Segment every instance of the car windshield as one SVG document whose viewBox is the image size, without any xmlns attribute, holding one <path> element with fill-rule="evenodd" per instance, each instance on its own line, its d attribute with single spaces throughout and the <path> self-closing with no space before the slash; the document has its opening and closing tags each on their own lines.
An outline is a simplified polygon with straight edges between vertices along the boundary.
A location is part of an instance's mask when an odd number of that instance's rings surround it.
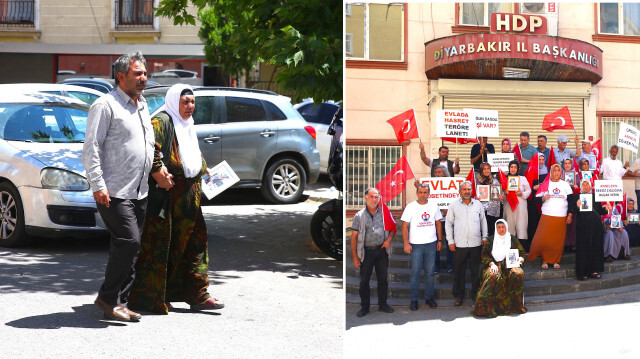
<svg viewBox="0 0 640 359">
<path fill-rule="evenodd" d="M 151 114 L 153 113 L 164 104 L 166 95 L 161 93 L 144 93 L 143 95 L 145 98 L 147 102 L 149 109 L 149 113 Z"/>
<path fill-rule="evenodd" d="M 0 103 L 0 135 L 4 140 L 13 141 L 44 142 L 61 143 L 84 142 L 88 112 L 88 107 L 74 106 L 59 104 L 48 104 Z"/>
</svg>

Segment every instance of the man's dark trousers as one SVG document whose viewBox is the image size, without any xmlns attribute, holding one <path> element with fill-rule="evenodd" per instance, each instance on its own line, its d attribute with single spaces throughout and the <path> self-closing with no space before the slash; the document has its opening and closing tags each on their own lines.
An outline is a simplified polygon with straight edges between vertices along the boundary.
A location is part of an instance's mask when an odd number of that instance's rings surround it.
<svg viewBox="0 0 640 359">
<path fill-rule="evenodd" d="M 388 287 L 387 272 L 389 261 L 387 250 L 378 245 L 375 249 L 370 249 L 365 246 L 365 252 L 364 259 L 361 263 L 360 272 L 360 283 L 359 292 L 361 300 L 361 306 L 364 308 L 370 308 L 370 288 L 369 283 L 373 270 L 375 269 L 377 280 L 378 305 L 386 304 Z"/>
<path fill-rule="evenodd" d="M 455 298 L 460 298 L 464 299 L 465 293 L 465 278 L 467 266 L 470 268 L 471 280 L 472 287 L 471 292 L 472 299 L 474 298 L 478 290 L 480 277 L 480 267 L 482 246 L 475 247 L 456 247 L 456 251 L 454 253 L 454 273 L 453 294 Z"/>
<path fill-rule="evenodd" d="M 104 281 L 99 291 L 99 297 L 105 302 L 114 306 L 127 303 L 129 294 L 135 275 L 135 265 L 140 247 L 140 241 L 146 212 L 147 198 L 140 200 L 120 199 L 111 197 L 109 208 L 97 202 L 97 208 L 111 236 L 109 257 L 106 268 Z"/>
</svg>

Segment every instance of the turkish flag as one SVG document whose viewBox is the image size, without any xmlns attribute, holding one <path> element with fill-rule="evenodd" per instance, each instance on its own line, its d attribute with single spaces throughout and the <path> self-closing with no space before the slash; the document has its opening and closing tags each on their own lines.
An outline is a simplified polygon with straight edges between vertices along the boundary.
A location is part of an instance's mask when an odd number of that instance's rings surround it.
<svg viewBox="0 0 640 359">
<path fill-rule="evenodd" d="M 627 195 L 628 194 L 624 193 L 623 200 L 622 202 L 602 202 L 602 207 L 605 208 L 607 203 L 611 204 L 612 208 L 612 213 L 609 213 L 606 215 L 602 216 L 602 219 L 611 218 L 611 214 L 617 214 L 621 215 L 621 220 L 626 220 L 627 218 Z"/>
<path fill-rule="evenodd" d="M 402 144 L 402 142 L 415 138 L 420 138 L 417 123 L 414 111 L 415 110 L 411 109 L 398 115 L 393 117 L 387 121 L 393 128 L 395 134 L 399 143 Z"/>
<path fill-rule="evenodd" d="M 522 156 L 520 148 L 519 143 L 517 143 L 512 152 L 513 152 L 514 156 L 518 161 L 518 162 L 522 162 Z"/>
<path fill-rule="evenodd" d="M 525 174 L 525 176 L 529 183 L 531 188 L 533 188 L 534 184 L 533 183 L 534 181 L 539 179 L 539 172 L 538 159 L 539 153 L 536 153 L 531 159 L 530 163 L 534 163 L 537 165 L 529 165 Z"/>
<path fill-rule="evenodd" d="M 598 139 L 592 146 L 592 151 L 595 153 L 597 162 L 596 167 L 597 170 L 601 169 L 600 168 L 600 164 L 602 160 L 602 154 L 601 143 L 601 139 Z"/>
<path fill-rule="evenodd" d="M 442 140 L 445 141 L 461 144 L 475 143 L 479 143 L 477 139 L 469 138 L 455 138 L 443 137 Z"/>
<path fill-rule="evenodd" d="M 574 167 L 574 171 L 578 171 L 578 172 L 580 171 L 580 167 L 578 163 L 577 162 L 576 158 L 574 156 L 573 163 Z"/>
<path fill-rule="evenodd" d="M 466 178 L 466 180 L 471 182 L 472 186 L 472 198 L 475 198 L 476 196 L 476 180 L 473 166 L 470 170 L 470 172 Z"/>
<path fill-rule="evenodd" d="M 382 202 L 380 202 L 382 206 L 383 212 L 383 219 L 384 229 L 387 231 L 393 232 L 397 232 L 397 229 L 396 222 L 386 204 Z"/>
<path fill-rule="evenodd" d="M 550 132 L 559 129 L 574 129 L 569 110 L 567 105 L 559 110 L 545 116 L 542 125 L 542 129 Z"/>
<path fill-rule="evenodd" d="M 516 195 L 514 191 L 508 191 L 507 193 L 508 184 L 508 180 L 506 175 L 499 168 L 499 177 L 503 190 L 506 193 L 506 197 L 509 204 L 512 210 L 515 211 L 518 204 L 518 200 Z"/>
<path fill-rule="evenodd" d="M 556 162 L 554 150 L 552 145 L 550 148 L 550 153 L 549 158 L 547 161 L 547 167 L 549 170 L 551 166 L 555 164 L 556 164 Z"/>
<path fill-rule="evenodd" d="M 375 187 L 380 191 L 381 199 L 382 202 L 387 203 L 403 191 L 405 187 L 405 182 L 415 177 L 405 156 L 402 156 L 388 174 L 377 183 Z"/>
</svg>

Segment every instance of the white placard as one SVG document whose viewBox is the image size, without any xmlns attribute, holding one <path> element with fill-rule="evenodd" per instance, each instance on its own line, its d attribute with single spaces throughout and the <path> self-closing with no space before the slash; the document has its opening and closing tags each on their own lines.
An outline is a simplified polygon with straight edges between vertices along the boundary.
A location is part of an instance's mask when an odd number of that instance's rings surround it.
<svg viewBox="0 0 640 359">
<path fill-rule="evenodd" d="M 594 185 L 595 201 L 598 202 L 623 201 L 624 197 L 623 180 L 595 180 Z"/>
<path fill-rule="evenodd" d="M 498 172 L 498 169 L 502 169 L 505 174 L 508 173 L 509 162 L 514 160 L 514 153 L 498 153 L 496 154 L 487 154 L 487 160 L 491 167 L 491 172 Z"/>
<path fill-rule="evenodd" d="M 430 192 L 429 200 L 438 205 L 438 209 L 447 209 L 448 205 L 456 199 L 459 198 L 459 185 L 466 179 L 454 177 L 427 177 L 423 178 L 420 178 L 420 183 L 429 182 Z"/>
<path fill-rule="evenodd" d="M 475 119 L 471 117 L 468 112 L 460 110 L 437 110 L 436 121 L 437 137 L 462 138 L 476 138 L 476 128 Z"/>
<path fill-rule="evenodd" d="M 638 146 L 640 135 L 640 131 L 636 128 L 632 126 L 622 122 L 620 124 L 620 130 L 618 138 L 617 145 L 621 147 L 626 148 L 632 151 L 637 154 L 638 152 Z"/>
<path fill-rule="evenodd" d="M 205 174 L 202 178 L 202 191 L 209 200 L 222 192 L 240 180 L 238 177 L 225 160 L 223 161 L 211 169 L 209 169 L 211 176 Z"/>
<path fill-rule="evenodd" d="M 462 109 L 469 113 L 470 117 L 474 119 L 476 123 L 476 136 L 481 137 L 500 137 L 499 134 L 498 110 L 471 109 Z"/>
</svg>

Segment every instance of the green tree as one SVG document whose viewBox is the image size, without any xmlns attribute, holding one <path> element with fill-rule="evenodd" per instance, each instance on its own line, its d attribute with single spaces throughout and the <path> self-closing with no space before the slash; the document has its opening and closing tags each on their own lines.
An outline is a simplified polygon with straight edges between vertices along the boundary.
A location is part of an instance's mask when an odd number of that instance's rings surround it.
<svg viewBox="0 0 640 359">
<path fill-rule="evenodd" d="M 198 9 L 198 17 L 202 24 L 199 34 L 205 43 L 205 51 L 207 62 L 212 65 L 218 65 L 226 72 L 234 75 L 245 74 L 252 69 L 254 62 L 261 61 L 274 64 L 278 71 L 275 80 L 283 90 L 296 91 L 293 100 L 297 102 L 303 98 L 311 97 L 318 102 L 324 100 L 342 100 L 343 83 L 342 24 L 342 2 L 334 0 L 190 0 Z M 188 0 L 162 0 L 155 15 L 172 18 L 175 24 L 195 24 L 195 17 L 186 11 Z"/>
</svg>

